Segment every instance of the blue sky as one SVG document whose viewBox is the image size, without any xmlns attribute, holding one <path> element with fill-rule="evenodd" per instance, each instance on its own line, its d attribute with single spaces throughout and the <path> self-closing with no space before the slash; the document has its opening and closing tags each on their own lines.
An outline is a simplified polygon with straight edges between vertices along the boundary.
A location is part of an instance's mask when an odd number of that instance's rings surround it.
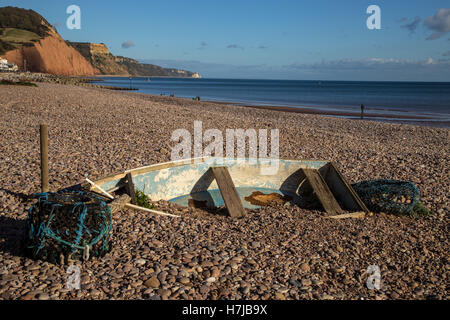
<svg viewBox="0 0 450 320">
<path fill-rule="evenodd" d="M 450 1 L 432 0 L 411 1 L 319 0 L 315 1 L 213 0 L 206 1 L 192 0 L 143 1 L 139 0 L 118 1 L 50 0 L 24 0 L 20 1 L 0 1 L 1 5 L 11 5 L 35 10 L 56 26 L 63 38 L 72 41 L 104 42 L 113 54 L 127 56 L 141 61 L 200 72 L 205 77 L 294 79 L 450 81 Z M 66 8 L 74 3 L 81 8 L 81 30 L 69 30 L 66 26 Z M 370 30 L 366 27 L 367 7 L 373 4 L 381 7 L 381 30 Z"/>
</svg>

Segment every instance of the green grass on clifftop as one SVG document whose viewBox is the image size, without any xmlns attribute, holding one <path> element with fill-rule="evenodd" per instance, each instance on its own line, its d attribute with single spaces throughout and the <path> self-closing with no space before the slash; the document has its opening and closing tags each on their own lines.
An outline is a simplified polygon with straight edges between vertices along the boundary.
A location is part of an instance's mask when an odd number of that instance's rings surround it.
<svg viewBox="0 0 450 320">
<path fill-rule="evenodd" d="M 28 10 L 20 8 L 8 6 L 0 8 L 0 28 L 14 28 L 29 31 L 41 37 L 47 36 L 51 25 L 39 14 L 32 10 Z"/>
<path fill-rule="evenodd" d="M 9 85 L 24 86 L 37 87 L 37 85 L 35 83 L 19 81 L 20 82 L 16 82 L 7 80 L 1 80 L 0 83 L 0 85 Z"/>
<path fill-rule="evenodd" d="M 41 38 L 36 33 L 25 30 L 23 30 L 15 28 L 3 28 L 5 29 L 0 29 L 0 39 L 3 41 L 8 42 L 23 43 L 35 41 L 39 40 Z"/>
</svg>

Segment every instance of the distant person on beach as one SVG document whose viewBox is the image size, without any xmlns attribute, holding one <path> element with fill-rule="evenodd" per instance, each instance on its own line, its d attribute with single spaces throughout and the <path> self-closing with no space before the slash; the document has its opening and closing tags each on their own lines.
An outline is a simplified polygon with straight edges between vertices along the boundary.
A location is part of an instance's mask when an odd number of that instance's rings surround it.
<svg viewBox="0 0 450 320">
<path fill-rule="evenodd" d="M 361 108 L 361 121 L 364 117 L 364 111 L 365 107 L 362 103 Z"/>
</svg>

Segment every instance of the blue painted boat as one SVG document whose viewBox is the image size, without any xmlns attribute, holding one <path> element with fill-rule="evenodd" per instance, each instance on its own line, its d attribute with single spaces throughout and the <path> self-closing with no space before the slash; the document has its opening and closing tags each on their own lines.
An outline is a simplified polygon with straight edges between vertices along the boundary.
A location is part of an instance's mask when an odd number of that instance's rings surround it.
<svg viewBox="0 0 450 320">
<path fill-rule="evenodd" d="M 281 199 L 297 204 L 301 202 L 300 188 L 305 181 L 302 169 L 317 169 L 323 176 L 341 204 L 350 210 L 359 211 L 364 206 L 345 180 L 335 168 L 334 164 L 328 161 L 268 159 L 238 159 L 211 157 L 176 161 L 148 166 L 126 171 L 94 182 L 108 192 L 114 192 L 125 186 L 125 177 L 129 172 L 132 176 L 135 188 L 147 194 L 152 201 L 166 200 L 182 206 L 188 206 L 192 204 L 201 204 L 202 207 L 215 208 L 223 206 L 224 202 L 213 174 L 211 168 L 215 166 L 227 167 L 242 203 L 245 208 L 252 209 L 260 207 L 257 201 L 252 201 L 259 196 L 279 194 Z M 351 193 L 347 192 L 350 187 Z"/>
</svg>

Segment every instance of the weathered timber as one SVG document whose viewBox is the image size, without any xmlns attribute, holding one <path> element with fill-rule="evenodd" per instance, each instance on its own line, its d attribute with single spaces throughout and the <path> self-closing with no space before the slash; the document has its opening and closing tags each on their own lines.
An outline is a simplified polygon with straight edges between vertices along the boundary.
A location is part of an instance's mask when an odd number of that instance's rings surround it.
<svg viewBox="0 0 450 320">
<path fill-rule="evenodd" d="M 369 214 L 369 210 L 354 190 L 351 185 L 338 169 L 336 164 L 334 162 L 330 162 L 327 166 L 326 173 L 322 175 L 327 184 L 339 203 L 341 203 L 347 211 L 363 211 Z"/>
<path fill-rule="evenodd" d="M 332 215 L 342 214 L 344 212 L 339 205 L 330 189 L 320 174 L 318 170 L 308 169 L 302 169 L 308 181 L 318 198 L 326 212 Z"/>
<path fill-rule="evenodd" d="M 48 161 L 48 129 L 47 125 L 41 123 L 40 128 L 40 149 L 41 171 L 41 191 L 44 193 L 49 192 L 49 184 Z"/>
<path fill-rule="evenodd" d="M 361 219 L 366 217 L 366 213 L 364 212 L 354 212 L 352 213 L 342 214 L 333 216 L 325 217 L 328 218 L 340 220 L 338 219 L 358 218 Z"/>
<path fill-rule="evenodd" d="M 131 204 L 136 205 L 137 203 L 136 197 L 134 184 L 133 182 L 131 173 L 127 173 L 126 178 L 127 182 L 126 183 L 127 194 L 128 193 L 131 199 Z"/>
<path fill-rule="evenodd" d="M 246 213 L 234 184 L 227 168 L 225 167 L 211 167 L 214 175 L 226 207 L 229 213 L 232 218 L 239 218 L 244 217 Z"/>
</svg>

